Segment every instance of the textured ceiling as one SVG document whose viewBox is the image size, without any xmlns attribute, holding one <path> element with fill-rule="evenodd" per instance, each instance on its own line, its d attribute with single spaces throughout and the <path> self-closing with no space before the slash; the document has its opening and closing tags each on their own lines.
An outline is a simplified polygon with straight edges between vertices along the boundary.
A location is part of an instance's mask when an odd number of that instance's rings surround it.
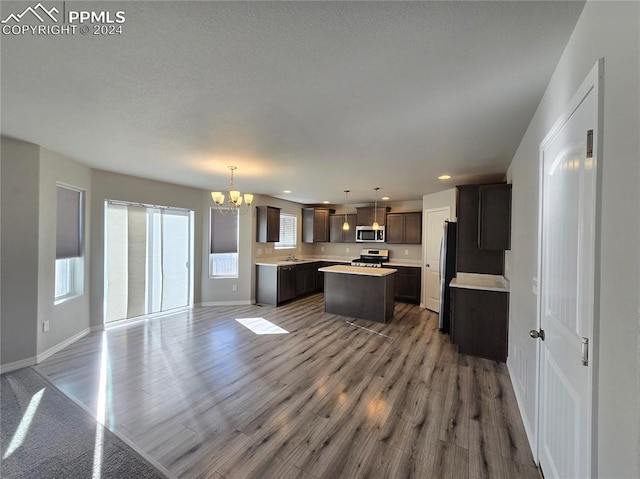
<svg viewBox="0 0 640 479">
<path fill-rule="evenodd" d="M 236 186 L 241 190 L 287 198 L 304 203 L 343 202 L 345 189 L 351 189 L 351 202 L 372 200 L 374 186 L 393 200 L 414 199 L 458 184 L 505 173 L 582 9 L 584 2 L 195 2 L 45 2 L 68 9 L 123 11 L 127 14 L 121 36 L 75 36 L 3 35 L 1 46 L 1 133 L 35 143 L 97 168 L 208 189 L 225 189 L 228 185 L 227 165 L 237 165 Z M 25 3 L 2 2 L 1 17 L 24 9 Z M 435 178 L 446 172 L 454 177 L 445 184 Z"/>
</svg>

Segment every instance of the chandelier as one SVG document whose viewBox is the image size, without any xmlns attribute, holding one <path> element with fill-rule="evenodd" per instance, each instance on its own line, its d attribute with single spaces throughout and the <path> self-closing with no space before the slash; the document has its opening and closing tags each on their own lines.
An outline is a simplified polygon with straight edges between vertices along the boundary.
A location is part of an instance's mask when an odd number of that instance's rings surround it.
<svg viewBox="0 0 640 479">
<path fill-rule="evenodd" d="M 221 211 L 232 212 L 239 214 L 244 214 L 248 212 L 253 201 L 253 194 L 248 193 L 242 194 L 234 188 L 234 172 L 238 168 L 235 166 L 228 166 L 228 168 L 231 172 L 229 191 L 227 195 L 221 192 L 211 192 L 211 196 L 216 205 Z M 243 202 L 246 207 L 244 210 L 241 209 Z"/>
</svg>

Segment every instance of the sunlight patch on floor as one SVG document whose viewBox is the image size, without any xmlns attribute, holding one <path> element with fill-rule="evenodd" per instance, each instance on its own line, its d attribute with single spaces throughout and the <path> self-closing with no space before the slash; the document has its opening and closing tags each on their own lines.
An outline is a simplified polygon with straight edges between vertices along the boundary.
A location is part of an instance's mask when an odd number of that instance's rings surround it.
<svg viewBox="0 0 640 479">
<path fill-rule="evenodd" d="M 258 335 L 288 334 L 288 331 L 278 326 L 263 318 L 238 318 L 235 320 L 253 332 Z"/>
<path fill-rule="evenodd" d="M 21 446 L 25 438 L 45 390 L 45 388 L 43 388 L 32 397 L 16 431 L 13 436 L 9 446 L 3 457 L 3 461 L 6 459 Z"/>
</svg>

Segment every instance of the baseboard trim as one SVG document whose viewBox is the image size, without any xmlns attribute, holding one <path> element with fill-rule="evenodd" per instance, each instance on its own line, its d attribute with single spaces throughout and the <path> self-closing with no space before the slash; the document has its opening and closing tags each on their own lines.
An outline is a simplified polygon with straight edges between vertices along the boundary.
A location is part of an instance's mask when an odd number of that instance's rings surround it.
<svg viewBox="0 0 640 479">
<path fill-rule="evenodd" d="M 198 303 L 198 306 L 204 307 L 221 306 L 236 306 L 251 305 L 255 302 L 251 300 L 241 300 L 239 301 L 222 301 L 204 302 Z"/>
<path fill-rule="evenodd" d="M 91 328 L 87 328 L 82 331 L 69 338 L 62 342 L 56 345 L 37 355 L 37 362 L 38 364 L 45 360 L 66 347 L 85 336 L 91 332 Z"/>
<path fill-rule="evenodd" d="M 532 453 L 535 459 L 535 453 L 536 449 L 535 444 L 535 435 L 534 435 L 527 417 L 523 414 L 524 408 L 524 402 L 521 396 L 521 394 L 516 382 L 513 381 L 513 377 L 515 377 L 512 373 L 508 360 L 506 364 L 514 392 L 515 395 L 519 413 L 522 420 L 525 431 Z"/>
<path fill-rule="evenodd" d="M 0 374 L 2 374 L 20 369 L 27 367 L 36 365 L 37 357 L 32 357 L 1 365 L 0 366 Z"/>
</svg>

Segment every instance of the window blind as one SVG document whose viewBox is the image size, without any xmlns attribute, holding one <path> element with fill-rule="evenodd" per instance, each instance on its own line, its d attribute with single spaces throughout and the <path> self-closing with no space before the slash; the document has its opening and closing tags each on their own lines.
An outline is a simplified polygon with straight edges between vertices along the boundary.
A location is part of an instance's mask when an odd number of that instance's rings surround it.
<svg viewBox="0 0 640 479">
<path fill-rule="evenodd" d="M 82 256 L 82 229 L 83 217 L 82 211 L 83 203 L 83 192 L 62 186 L 57 186 L 57 206 L 56 229 L 56 259 L 62 259 Z"/>
<path fill-rule="evenodd" d="M 296 248 L 297 216 L 288 214 L 280 213 L 280 241 L 275 244 L 275 248 Z"/>
<path fill-rule="evenodd" d="M 219 210 L 211 208 L 210 233 L 210 254 L 234 253 L 238 253 L 238 216 L 234 213 L 225 213 Z"/>
</svg>

